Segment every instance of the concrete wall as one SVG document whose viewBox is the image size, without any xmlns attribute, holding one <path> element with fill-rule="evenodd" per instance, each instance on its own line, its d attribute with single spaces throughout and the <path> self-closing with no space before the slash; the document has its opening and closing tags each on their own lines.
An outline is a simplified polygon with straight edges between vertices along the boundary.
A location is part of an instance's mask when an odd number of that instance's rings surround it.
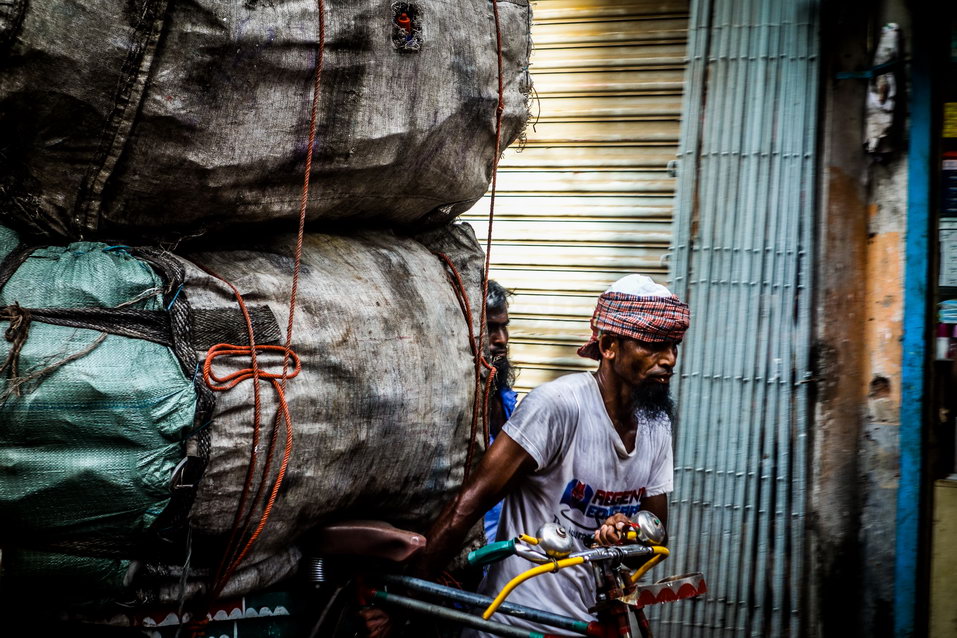
<svg viewBox="0 0 957 638">
<path fill-rule="evenodd" d="M 899 461 L 899 417 L 900 409 L 901 338 L 903 310 L 903 268 L 907 165 L 906 158 L 898 158 L 885 165 L 871 166 L 868 202 L 868 235 L 864 289 L 863 369 L 859 381 L 867 386 L 858 452 L 860 501 L 859 551 L 861 558 L 861 581 L 860 622 L 871 629 L 865 635 L 890 636 L 892 632 L 894 537 Z"/>
<path fill-rule="evenodd" d="M 884 162 L 868 166 L 868 232 L 865 294 L 864 365 L 861 381 L 867 384 L 867 399 L 859 448 L 859 469 L 861 480 L 861 515 L 859 539 L 862 564 L 861 624 L 870 636 L 890 636 L 892 632 L 894 537 L 899 467 L 899 424 L 901 390 L 904 265 L 907 201 L 906 110 L 901 108 L 899 152 Z M 910 15 L 902 0 L 891 0 L 879 4 L 873 29 L 879 30 L 881 25 L 891 22 L 901 25 L 903 54 L 906 60 L 911 42 Z M 906 86 L 901 88 L 899 99 L 906 102 Z"/>
<path fill-rule="evenodd" d="M 819 234 L 817 326 L 817 402 L 813 461 L 814 481 L 811 506 L 815 514 L 810 532 L 815 573 L 811 605 L 812 635 L 827 636 L 863 635 L 879 637 L 892 635 L 894 536 L 897 486 L 903 296 L 904 232 L 906 226 L 907 160 L 904 134 L 897 143 L 898 152 L 877 160 L 862 151 L 866 80 L 834 78 L 837 72 L 868 69 L 882 24 L 893 21 L 901 24 L 906 48 L 910 23 L 902 1 L 892 0 L 876 5 L 864 2 L 835 3 L 825 18 L 824 42 L 831 48 L 825 52 L 823 84 L 822 174 Z M 907 100 L 902 89 L 898 99 Z"/>
<path fill-rule="evenodd" d="M 866 41 L 866 29 L 861 29 L 855 18 L 863 7 L 840 7 L 830 4 L 830 13 L 824 16 L 822 40 L 826 47 L 822 58 L 823 90 L 821 197 L 818 231 L 815 345 L 815 404 L 812 449 L 812 488 L 810 497 L 809 542 L 813 583 L 807 612 L 811 635 L 823 637 L 853 635 L 854 622 L 843 611 L 859 606 L 857 600 L 838 600 L 834 592 L 855 592 L 854 583 L 860 561 L 853 533 L 859 519 L 857 449 L 861 428 L 861 406 L 865 395 L 860 382 L 864 353 L 860 326 L 864 325 L 862 274 L 866 270 L 867 194 L 864 178 L 866 165 L 861 147 L 863 83 L 833 80 L 836 71 L 864 68 L 868 61 L 861 43 Z"/>
</svg>

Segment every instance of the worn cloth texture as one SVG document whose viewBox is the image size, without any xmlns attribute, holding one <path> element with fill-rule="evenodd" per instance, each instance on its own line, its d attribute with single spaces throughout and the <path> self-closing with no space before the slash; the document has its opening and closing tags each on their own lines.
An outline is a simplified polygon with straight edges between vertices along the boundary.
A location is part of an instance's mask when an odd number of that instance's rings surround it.
<svg viewBox="0 0 957 638">
<path fill-rule="evenodd" d="M 75 238 L 129 239 L 190 236 L 227 226 L 297 217 L 302 184 L 319 35 L 317 4 L 298 0 L 196 0 L 191 2 L 91 0 L 35 0 L 13 3 L 0 29 L 0 217 L 36 232 Z M 491 3 L 486 0 L 423 0 L 414 4 L 413 26 L 418 47 L 397 46 L 392 3 L 367 0 L 327 0 L 325 53 L 308 218 L 315 221 L 394 227 L 443 224 L 471 207 L 487 190 L 493 165 L 498 84 L 496 35 Z M 530 10 L 527 0 L 500 0 L 505 90 L 501 149 L 518 137 L 527 118 Z"/>
<path fill-rule="evenodd" d="M 668 341 L 681 341 L 689 325 L 690 317 L 689 307 L 675 296 L 666 297 L 654 296 L 638 296 L 617 292 L 606 292 L 600 296 L 591 321 L 592 335 L 589 341 L 578 350 L 579 356 L 600 360 L 601 356 L 598 347 L 598 338 L 603 331 L 632 338 L 649 343 L 660 343 Z"/>
<path fill-rule="evenodd" d="M 128 562 L 119 559 L 142 555 L 162 531 L 161 515 L 171 502 L 171 475 L 185 455 L 185 438 L 194 425 L 198 399 L 191 373 L 170 347 L 147 340 L 81 327 L 48 323 L 43 309 L 58 308 L 64 316 L 82 309 L 108 309 L 112 312 L 165 314 L 167 284 L 153 266 L 124 249 L 93 242 L 79 242 L 68 245 L 37 248 L 24 255 L 0 290 L 0 309 L 20 308 L 20 325 L 9 319 L 3 324 L 6 338 L 0 340 L 0 361 L 17 362 L 0 385 L 0 533 L 8 593 L 24 588 L 19 576 L 42 584 L 40 591 L 49 596 L 66 586 L 77 568 L 86 576 L 85 594 L 94 595 L 95 587 L 120 584 Z M 20 242 L 15 232 L 0 227 L 0 259 L 6 264 Z M 19 334 L 26 337 L 18 354 L 10 355 Z M 78 555 L 103 558 L 80 561 Z"/>
<path fill-rule="evenodd" d="M 638 429 L 634 450 L 628 452 L 607 413 L 594 374 L 585 372 L 565 376 L 536 388 L 524 398 L 502 430 L 534 459 L 537 468 L 505 497 L 498 538 L 513 538 L 521 534 L 535 534 L 543 523 L 560 523 L 575 540 L 575 551 L 585 550 L 594 532 L 609 516 L 619 512 L 633 519 L 645 498 L 670 492 L 673 488 L 673 461 L 671 427 L 667 417 L 649 419 L 637 413 Z M 595 603 L 594 577 L 589 567 L 584 565 L 565 569 L 527 581 L 510 594 L 508 602 L 534 607 L 587 622 L 595 619 L 588 611 Z M 530 563 L 521 557 L 513 556 L 492 564 L 478 591 L 493 597 L 513 578 L 530 567 Z M 499 622 L 549 634 L 552 630 L 517 617 L 498 614 Z M 470 630 L 462 636 L 475 636 Z"/>
<path fill-rule="evenodd" d="M 444 265 L 432 251 L 448 254 L 462 274 L 472 309 L 481 307 L 482 252 L 469 225 L 458 224 L 413 240 L 386 232 L 366 232 L 352 236 L 306 235 L 292 347 L 304 363 L 300 375 L 289 380 L 286 392 L 294 426 L 294 445 L 288 472 L 264 533 L 223 594 L 228 596 L 263 587 L 297 570 L 296 558 L 310 528 L 333 519 L 379 519 L 422 533 L 461 483 L 469 439 L 474 389 L 474 368 L 466 322 Z M 211 427 L 212 443 L 210 462 L 191 513 L 195 535 L 223 537 L 230 529 L 249 461 L 253 411 L 252 384 L 247 381 L 218 396 Z M 286 236 L 252 248 L 190 253 L 184 256 L 234 283 L 252 304 L 269 306 L 285 328 L 294 238 Z M 188 268 L 186 289 L 192 309 L 233 307 L 236 303 L 229 288 L 196 267 Z M 270 428 L 276 407 L 275 394 L 265 382 L 262 387 L 264 429 Z M 249 365 L 248 358 L 215 362 L 214 368 L 220 376 Z M 272 372 L 282 371 L 280 357 L 263 355 L 259 363 Z M 470 539 L 471 549 L 481 545 L 480 526 Z M 159 597 L 175 598 L 173 585 Z"/>
<path fill-rule="evenodd" d="M 184 595 L 197 596 L 205 590 L 233 521 L 249 463 L 253 417 L 252 381 L 245 381 L 228 391 L 215 393 L 215 408 L 199 419 L 204 350 L 217 334 L 240 338 L 235 345 L 248 344 L 232 291 L 197 263 L 237 285 L 251 311 L 257 343 L 280 344 L 287 320 L 295 236 L 283 235 L 237 247 L 170 255 L 183 283 L 179 287 L 126 247 L 87 242 L 30 249 L 0 293 L 0 306 L 18 303 L 33 317 L 19 357 L 20 378 L 77 353 L 76 358 L 22 386 L 22 396 L 8 394 L 0 407 L 0 467 L 0 513 L 5 566 L 18 566 L 24 582 L 41 583 L 40 565 L 55 582 L 85 581 L 111 587 L 122 585 L 131 558 L 144 558 L 125 600 L 171 603 L 179 599 L 181 568 L 139 542 L 170 516 L 170 484 L 174 468 L 193 447 L 185 437 L 206 434 L 209 462 L 189 511 L 194 549 Z M 304 244 L 293 348 L 304 364 L 300 375 L 288 380 L 286 394 L 294 428 L 290 464 L 264 533 L 221 595 L 232 596 L 259 590 L 295 573 L 311 528 L 333 519 L 377 518 L 422 532 L 462 482 L 476 383 L 467 324 L 444 263 L 432 251 L 444 253 L 457 265 L 473 309 L 481 304 L 482 253 L 470 226 L 457 224 L 413 237 L 377 230 L 348 236 L 307 234 Z M 257 467 L 261 470 L 278 401 L 270 383 L 262 381 L 262 439 Z M 18 255 L 16 233 L 0 227 L 0 273 L 10 268 L 5 255 Z M 249 366 L 248 357 L 216 358 L 211 367 L 221 376 Z M 185 367 L 171 332 L 186 330 L 194 363 Z M 74 319 L 44 310 L 50 303 L 67 307 L 97 329 L 76 327 Z M 184 325 L 157 320 L 186 303 L 191 319 Z M 133 316 L 140 323 L 118 326 L 89 308 Z M 281 357 L 263 352 L 258 361 L 264 371 L 281 373 Z M 284 439 L 282 435 L 267 483 L 275 480 Z M 474 527 L 467 550 L 481 546 L 481 526 Z M 12 342 L 0 339 L 0 362 L 6 357 Z M 25 549 L 14 557 L 7 548 L 14 542 Z M 255 522 L 263 510 L 261 502 L 252 514 Z M 474 464 L 483 449 L 479 435 Z"/>
</svg>

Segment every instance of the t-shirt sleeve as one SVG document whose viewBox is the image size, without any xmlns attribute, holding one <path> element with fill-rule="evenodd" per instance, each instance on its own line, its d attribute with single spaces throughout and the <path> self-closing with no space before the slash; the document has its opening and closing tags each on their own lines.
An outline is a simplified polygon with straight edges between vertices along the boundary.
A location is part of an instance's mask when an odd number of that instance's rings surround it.
<svg viewBox="0 0 957 638">
<path fill-rule="evenodd" d="M 670 433 L 661 433 L 658 437 L 659 448 L 652 465 L 646 491 L 646 496 L 653 496 L 673 492 L 673 486 L 674 464 L 673 460 L 672 439 Z"/>
<path fill-rule="evenodd" d="M 564 396 L 547 385 L 532 390 L 516 408 L 508 422 L 503 426 L 503 430 L 536 461 L 536 472 L 549 466 L 558 458 L 568 436 L 569 412 L 575 408 L 574 399 Z"/>
</svg>

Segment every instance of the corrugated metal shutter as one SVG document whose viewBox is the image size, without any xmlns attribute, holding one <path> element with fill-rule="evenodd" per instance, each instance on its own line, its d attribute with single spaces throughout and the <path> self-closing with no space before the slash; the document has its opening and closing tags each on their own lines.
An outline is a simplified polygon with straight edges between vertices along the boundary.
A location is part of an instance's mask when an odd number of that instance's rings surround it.
<svg viewBox="0 0 957 638">
<path fill-rule="evenodd" d="M 592 362 L 576 356 L 575 350 L 590 334 L 588 322 L 598 295 L 614 280 L 628 273 L 650 274 L 662 282 L 667 276 L 666 254 L 671 240 L 674 181 L 668 174 L 668 162 L 676 158 L 689 9 L 687 0 L 541 0 L 534 3 L 532 74 L 536 93 L 525 148 L 507 150 L 500 165 L 493 237 L 491 277 L 517 293 L 511 302 L 511 358 L 521 371 L 516 388 L 522 393 L 563 373 L 593 368 Z M 473 223 L 480 240 L 487 234 L 488 197 L 462 218 Z"/>
<path fill-rule="evenodd" d="M 809 394 L 812 284 L 809 270 L 814 249 L 819 23 L 818 0 L 694 0 L 692 14 L 689 79 L 682 142 L 673 266 L 676 292 L 692 305 L 692 321 L 678 367 L 677 402 L 679 411 L 671 517 L 671 572 L 703 571 L 711 591 L 704 597 L 651 611 L 664 636 L 693 638 L 783 637 L 808 635 L 801 616 L 809 580 L 805 533 L 808 494 Z"/>
</svg>

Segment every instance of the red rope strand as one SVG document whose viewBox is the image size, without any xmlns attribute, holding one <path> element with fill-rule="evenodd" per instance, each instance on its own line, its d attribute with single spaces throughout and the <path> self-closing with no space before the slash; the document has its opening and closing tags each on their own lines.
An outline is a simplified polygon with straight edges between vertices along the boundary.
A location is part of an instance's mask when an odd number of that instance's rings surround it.
<svg viewBox="0 0 957 638">
<path fill-rule="evenodd" d="M 434 253 L 442 260 L 449 272 L 450 280 L 466 322 L 470 347 L 473 356 L 474 370 L 473 388 L 474 396 L 469 439 L 463 477 L 463 482 L 467 480 L 470 474 L 476 441 L 476 433 L 480 414 L 484 414 L 486 420 L 485 429 L 485 440 L 487 448 L 489 439 L 488 434 L 487 419 L 489 395 L 496 371 L 494 367 L 489 364 L 482 353 L 476 340 L 473 324 L 473 316 L 466 288 L 460 274 L 451 259 L 443 253 Z M 490 372 L 482 393 L 481 370 L 483 366 Z M 481 413 L 479 409 L 480 402 L 483 408 Z"/>
<path fill-rule="evenodd" d="M 483 337 L 487 330 L 487 310 L 486 305 L 488 293 L 488 275 L 490 268 L 491 245 L 497 187 L 497 174 L 501 151 L 502 120 L 505 106 L 504 99 L 503 54 L 500 19 L 498 5 L 498 0 L 493 0 L 492 3 L 496 35 L 497 65 L 498 85 L 495 125 L 495 146 L 491 184 L 488 229 L 486 241 L 486 252 L 483 277 L 483 292 L 481 314 L 479 344 L 480 351 L 483 345 Z"/>
<path fill-rule="evenodd" d="M 469 340 L 475 366 L 475 376 L 473 409 L 463 482 L 469 478 L 474 451 L 478 419 L 482 418 L 484 440 L 487 448 L 490 443 L 489 401 L 496 371 L 484 356 L 484 338 L 487 333 L 487 303 L 494 210 L 497 188 L 497 173 L 501 150 L 502 122 L 505 105 L 502 39 L 498 0 L 492 0 L 496 37 L 497 69 L 498 82 L 495 121 L 495 146 L 492 169 L 489 215 L 482 282 L 482 298 L 478 340 L 476 340 L 473 328 L 473 318 L 466 289 L 460 275 L 451 260 L 444 254 L 436 253 L 452 273 L 451 280 L 468 326 Z M 481 370 L 484 366 L 489 372 L 483 389 L 481 381 Z"/>
<path fill-rule="evenodd" d="M 307 209 L 309 197 L 312 162 L 315 146 L 319 103 L 321 94 L 321 78 L 324 59 L 325 35 L 325 0 L 317 0 L 319 23 L 319 39 L 317 56 L 315 68 L 307 150 L 299 212 L 299 221 L 295 251 L 293 278 L 290 294 L 289 312 L 285 345 L 287 352 L 283 361 L 283 376 L 281 382 L 283 388 L 285 388 L 289 359 L 288 352 L 292 341 L 294 321 L 298 292 L 298 287 L 301 268 L 301 260 Z"/>
<path fill-rule="evenodd" d="M 483 285 L 479 340 L 479 350 L 482 354 L 482 360 L 485 367 L 492 368 L 484 358 L 484 347 L 483 338 L 487 333 L 487 305 L 492 236 L 494 213 L 497 189 L 497 175 L 501 152 L 502 123 L 505 106 L 504 93 L 504 70 L 502 36 L 498 0 L 493 0 L 492 4 L 496 36 L 497 72 L 498 85 L 495 124 L 495 146 L 490 194 L 490 200 L 488 229 L 486 241 L 486 251 L 483 275 Z M 483 402 L 483 428 L 486 446 L 490 443 L 489 409 L 488 403 L 491 386 L 491 380 L 495 377 L 493 372 L 487 381 Z"/>
<path fill-rule="evenodd" d="M 243 381 L 254 378 L 252 368 L 242 369 L 223 376 L 216 375 L 211 367 L 216 358 L 227 356 L 247 356 L 254 350 L 283 352 L 285 363 L 291 358 L 295 364 L 291 373 L 286 365 L 281 375 L 260 371 L 259 377 L 270 381 L 277 395 L 279 407 L 274 423 L 269 449 L 262 472 L 262 479 L 253 502 L 259 502 L 271 469 L 273 454 L 277 442 L 280 423 L 285 426 L 285 442 L 282 460 L 268 499 L 256 528 L 242 547 L 231 550 L 228 563 L 217 581 L 213 591 L 215 598 L 229 581 L 252 547 L 261 534 L 269 518 L 287 470 L 293 442 L 292 434 L 293 426 L 282 382 L 298 375 L 301 370 L 301 363 L 297 354 L 284 346 L 260 345 L 255 347 L 237 346 L 230 344 L 217 344 L 208 351 L 203 370 L 204 380 L 213 391 L 227 391 Z M 252 513 L 251 509 L 247 515 L 247 525 Z"/>
<path fill-rule="evenodd" d="M 291 347 L 297 303 L 312 164 L 315 147 L 325 41 L 325 0 L 317 0 L 319 28 L 319 36 L 310 113 L 309 133 L 298 219 L 298 223 L 285 343 L 284 346 L 256 346 L 251 320 L 240 292 L 230 282 L 203 268 L 231 287 L 243 313 L 247 326 L 249 346 L 219 344 L 208 351 L 204 367 L 204 380 L 214 391 L 225 391 L 245 380 L 252 379 L 254 387 L 254 407 L 253 444 L 245 481 L 224 554 L 213 581 L 211 598 L 215 599 L 222 591 L 265 528 L 286 473 L 293 445 L 293 424 L 285 393 L 287 380 L 298 375 L 301 370 L 301 362 Z M 261 378 L 269 380 L 277 395 L 279 406 L 274 422 L 259 485 L 252 503 L 260 502 L 270 473 L 281 426 L 285 429 L 283 456 L 262 514 L 253 532 L 240 548 L 241 540 L 249 530 L 255 505 L 246 508 L 256 468 L 261 425 L 261 404 L 259 382 Z M 220 377 L 212 373 L 212 363 L 218 356 L 246 356 L 251 358 L 251 367 Z M 278 375 L 261 372 L 256 356 L 259 350 L 283 352 L 282 373 Z M 294 370 L 290 373 L 290 360 L 294 361 Z"/>
<path fill-rule="evenodd" d="M 253 379 L 254 408 L 253 429 L 249 463 L 228 539 L 220 562 L 213 580 L 213 592 L 218 588 L 228 565 L 237 546 L 243 519 L 258 460 L 258 449 L 261 426 L 261 395 L 259 384 L 261 373 L 258 362 L 257 351 L 251 317 L 242 295 L 236 286 L 215 272 L 201 264 L 194 264 L 208 274 L 226 284 L 232 291 L 243 315 L 246 326 L 251 367 L 247 369 L 249 378 Z M 207 359 L 204 363 L 204 380 L 209 384 L 205 371 L 211 359 L 208 352 Z"/>
</svg>

